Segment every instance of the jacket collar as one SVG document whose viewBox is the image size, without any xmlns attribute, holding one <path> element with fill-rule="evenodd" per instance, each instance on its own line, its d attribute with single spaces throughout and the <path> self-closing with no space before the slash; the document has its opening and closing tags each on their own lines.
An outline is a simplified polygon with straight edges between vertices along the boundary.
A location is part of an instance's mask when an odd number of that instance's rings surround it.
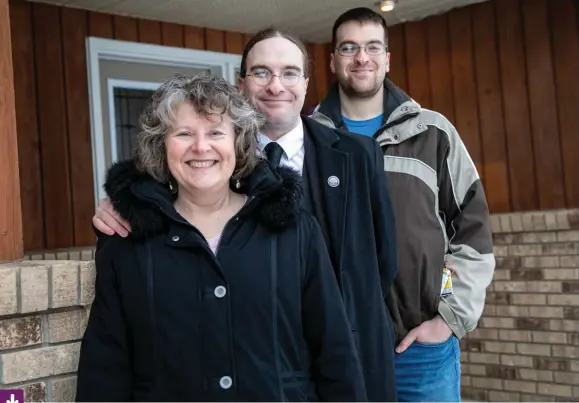
<svg viewBox="0 0 579 403">
<path fill-rule="evenodd" d="M 383 127 L 379 131 L 379 137 L 383 137 L 384 132 L 388 133 L 389 129 L 403 122 L 408 119 L 416 116 L 421 111 L 421 106 L 393 83 L 389 78 L 384 79 L 384 97 L 383 102 L 385 114 Z M 345 130 L 346 128 L 341 115 L 340 96 L 337 82 L 329 90 L 326 97 L 316 108 L 313 114 L 316 120 L 326 121 L 330 126 Z M 397 143 L 407 138 L 408 136 L 403 137 L 393 134 L 387 142 Z"/>
<path fill-rule="evenodd" d="M 148 174 L 139 170 L 133 160 L 114 163 L 108 171 L 104 187 L 115 209 L 123 219 L 127 220 L 131 227 L 131 236 L 140 239 L 164 232 L 173 224 L 189 225 L 177 212 L 173 205 L 176 196 L 167 185 L 157 181 Z M 263 225 L 274 231 L 281 230 L 291 225 L 296 219 L 299 213 L 303 191 L 299 175 L 291 169 L 282 166 L 274 171 L 267 160 L 261 160 L 252 173 L 241 182 L 241 187 L 238 191 L 248 196 L 250 200 L 243 214 L 252 215 Z"/>
</svg>

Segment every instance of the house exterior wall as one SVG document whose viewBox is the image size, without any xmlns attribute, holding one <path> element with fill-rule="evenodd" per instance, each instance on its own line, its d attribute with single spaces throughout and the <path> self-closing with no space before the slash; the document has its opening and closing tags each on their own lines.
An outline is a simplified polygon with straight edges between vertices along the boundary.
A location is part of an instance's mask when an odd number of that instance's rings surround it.
<svg viewBox="0 0 579 403">
<path fill-rule="evenodd" d="M 94 245 L 94 235 L 91 225 L 94 209 L 93 170 L 85 38 L 89 36 L 237 54 L 241 54 L 244 46 L 251 35 L 112 15 L 19 0 L 10 0 L 10 10 L 17 126 L 24 242 L 25 252 Z M 306 44 L 312 56 L 312 75 L 304 110 L 314 105 L 327 90 L 328 85 L 326 45 Z"/>
</svg>

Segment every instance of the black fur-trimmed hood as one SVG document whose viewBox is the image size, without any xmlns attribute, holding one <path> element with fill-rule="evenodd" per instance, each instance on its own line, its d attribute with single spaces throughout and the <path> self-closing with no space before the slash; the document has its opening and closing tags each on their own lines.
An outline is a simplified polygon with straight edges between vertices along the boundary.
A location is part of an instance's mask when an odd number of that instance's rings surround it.
<svg viewBox="0 0 579 403">
<path fill-rule="evenodd" d="M 165 231 L 172 221 L 183 221 L 172 206 L 176 196 L 167 185 L 159 183 L 148 174 L 139 170 L 133 160 L 128 160 L 114 163 L 108 171 L 104 187 L 117 213 L 131 225 L 131 237 L 141 239 Z M 299 214 L 303 192 L 301 178 L 297 172 L 285 167 L 280 167 L 274 170 L 267 160 L 262 160 L 251 174 L 241 182 L 240 190 L 234 190 L 249 196 L 256 205 L 250 212 L 261 224 L 273 231 L 279 231 L 293 224 Z"/>
</svg>

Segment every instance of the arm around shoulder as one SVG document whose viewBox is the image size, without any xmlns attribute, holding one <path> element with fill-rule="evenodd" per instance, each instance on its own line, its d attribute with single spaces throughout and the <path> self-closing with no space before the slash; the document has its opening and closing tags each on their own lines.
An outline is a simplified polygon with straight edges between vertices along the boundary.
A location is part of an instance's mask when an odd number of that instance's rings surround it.
<svg viewBox="0 0 579 403">
<path fill-rule="evenodd" d="M 355 347 L 352 331 L 347 318 L 340 291 L 334 273 L 322 232 L 317 222 L 312 217 L 306 225 L 307 229 L 301 238 L 301 249 L 306 251 L 305 260 L 305 277 L 302 294 L 303 318 L 304 335 L 308 345 L 312 359 L 312 377 L 316 387 L 316 391 L 321 401 L 367 401 L 362 370 Z"/>
</svg>

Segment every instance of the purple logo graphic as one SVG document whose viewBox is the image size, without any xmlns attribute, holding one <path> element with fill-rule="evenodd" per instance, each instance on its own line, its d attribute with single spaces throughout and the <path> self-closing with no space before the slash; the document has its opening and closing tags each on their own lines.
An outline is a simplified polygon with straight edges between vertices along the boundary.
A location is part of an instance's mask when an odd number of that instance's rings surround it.
<svg viewBox="0 0 579 403">
<path fill-rule="evenodd" d="M 0 389 L 0 403 L 24 403 L 24 391 L 21 389 Z"/>
</svg>

